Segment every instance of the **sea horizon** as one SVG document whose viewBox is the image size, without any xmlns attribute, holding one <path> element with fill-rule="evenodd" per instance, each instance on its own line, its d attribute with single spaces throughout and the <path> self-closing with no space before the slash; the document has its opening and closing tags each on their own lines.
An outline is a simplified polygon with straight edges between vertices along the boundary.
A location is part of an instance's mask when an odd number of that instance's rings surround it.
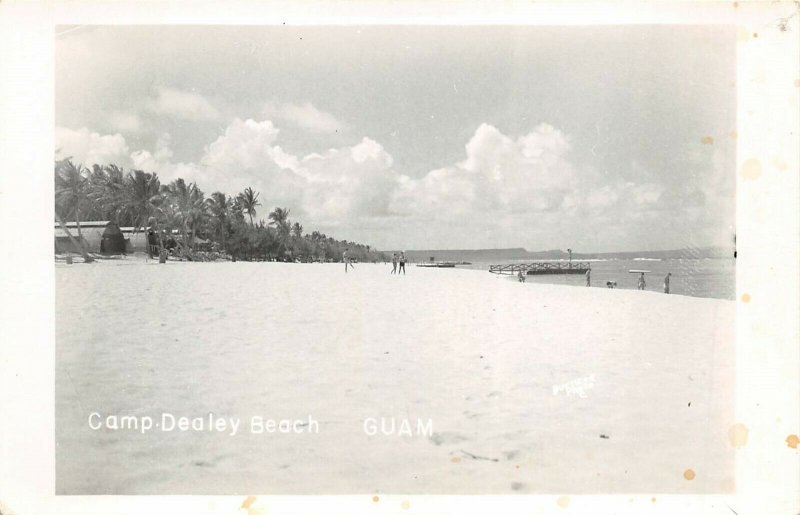
<svg viewBox="0 0 800 515">
<path fill-rule="evenodd" d="M 553 261 L 585 260 L 638 259 L 701 259 L 705 258 L 722 259 L 735 258 L 735 247 L 715 246 L 703 246 L 701 247 L 686 247 L 674 249 L 594 252 L 570 252 L 566 250 L 555 249 L 531 251 L 521 247 L 499 248 L 456 249 L 388 250 L 374 249 L 378 252 L 389 253 L 404 253 L 408 259 L 412 261 L 421 259 L 427 261 L 432 257 L 437 261 L 447 260 L 451 261 L 460 257 L 483 261 L 493 259 L 529 259 Z"/>
</svg>

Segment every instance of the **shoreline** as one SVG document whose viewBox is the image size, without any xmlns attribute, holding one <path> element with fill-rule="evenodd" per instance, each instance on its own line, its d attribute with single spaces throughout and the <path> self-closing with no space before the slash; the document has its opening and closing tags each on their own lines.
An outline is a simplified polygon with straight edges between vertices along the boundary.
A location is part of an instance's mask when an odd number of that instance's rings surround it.
<svg viewBox="0 0 800 515">
<path fill-rule="evenodd" d="M 159 265 L 158 258 L 149 258 L 146 253 L 138 252 L 133 254 L 108 256 L 100 254 L 91 254 L 95 261 L 89 265 L 106 266 Z M 165 264 L 173 266 L 183 264 L 220 264 L 225 263 L 232 264 L 246 263 L 264 265 L 335 265 L 342 268 L 343 262 L 293 262 L 271 261 L 247 261 L 239 260 L 234 263 L 230 259 L 200 260 L 193 261 L 174 259 L 168 259 Z M 486 262 L 485 268 L 477 268 L 477 264 L 450 267 L 441 269 L 441 273 L 453 274 L 456 270 L 487 273 L 497 280 L 504 280 L 512 282 L 517 282 L 516 276 L 495 274 L 490 274 L 489 269 L 490 263 Z M 661 289 L 651 288 L 642 291 L 675 297 L 682 297 L 720 300 L 734 302 L 736 298 L 723 298 L 718 296 L 700 295 L 693 295 L 675 292 L 665 294 Z M 527 276 L 528 281 L 522 287 L 533 285 L 542 285 L 563 286 L 575 289 L 582 289 L 586 287 L 581 284 L 561 284 L 554 282 L 547 282 L 536 279 L 542 276 Z M 73 265 L 66 265 L 66 254 L 56 254 L 54 264 L 56 268 L 64 268 L 69 266 L 85 264 L 80 256 L 73 255 Z M 408 268 L 410 276 L 422 270 L 440 270 L 436 267 L 423 267 L 410 263 Z M 363 262 L 355 264 L 358 266 L 381 265 L 391 268 L 391 262 Z M 612 289 L 620 291 L 640 291 L 635 288 L 627 287 L 623 285 Z M 596 281 L 589 289 L 611 289 Z M 655 284 L 661 282 L 656 279 Z M 558 275 L 550 277 L 563 277 Z"/>
</svg>

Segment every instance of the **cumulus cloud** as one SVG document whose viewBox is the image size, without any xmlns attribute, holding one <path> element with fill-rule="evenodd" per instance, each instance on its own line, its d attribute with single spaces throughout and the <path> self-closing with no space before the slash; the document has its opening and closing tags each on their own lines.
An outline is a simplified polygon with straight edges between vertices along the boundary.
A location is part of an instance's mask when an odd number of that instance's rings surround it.
<svg viewBox="0 0 800 515">
<path fill-rule="evenodd" d="M 218 139 L 206 146 L 200 165 L 203 171 L 203 184 L 211 191 L 218 190 L 233 194 L 247 187 L 251 187 L 261 192 L 260 200 L 267 209 L 280 205 L 291 208 L 296 206 L 293 211 L 301 210 L 300 203 L 303 193 L 304 179 L 296 173 L 298 158 L 284 151 L 276 142 L 279 131 L 269 120 L 261 121 L 234 119 Z"/>
<path fill-rule="evenodd" d="M 150 172 L 155 172 L 162 176 L 169 175 L 169 172 L 173 165 L 171 162 L 173 156 L 172 143 L 172 139 L 170 133 L 162 133 L 157 140 L 154 152 L 142 149 L 132 152 L 131 157 L 134 169 L 138 169 Z"/>
<path fill-rule="evenodd" d="M 364 217 L 376 217 L 385 216 L 397 183 L 397 175 L 392 169 L 393 159 L 378 142 L 365 137 L 357 144 L 299 157 L 287 152 L 278 144 L 279 131 L 270 120 L 260 121 L 235 119 L 226 129 L 223 135 L 206 147 L 201 163 L 204 171 L 204 183 L 232 194 L 249 186 L 260 192 L 262 203 L 267 210 L 277 206 L 289 207 L 298 216 L 303 216 L 308 223 L 332 226 L 357 222 Z"/>
<path fill-rule="evenodd" d="M 157 174 L 162 184 L 167 184 L 179 178 L 183 179 L 188 183 L 194 182 L 206 192 L 209 185 L 206 179 L 208 174 L 204 168 L 196 163 L 174 162 L 172 160 L 174 153 L 172 149 L 172 136 L 166 132 L 159 135 L 153 152 L 145 149 L 141 149 L 131 153 L 132 169 L 137 169 Z"/>
<path fill-rule="evenodd" d="M 320 110 L 311 103 L 307 102 L 301 104 L 268 102 L 263 109 L 263 115 L 268 118 L 282 121 L 311 132 L 327 134 L 344 131 L 347 126 L 333 115 L 327 112 Z"/>
<path fill-rule="evenodd" d="M 71 157 L 74 162 L 89 167 L 95 164 L 101 165 L 114 164 L 128 170 L 138 169 L 157 173 L 164 184 L 181 177 L 190 182 L 194 181 L 201 185 L 205 182 L 202 169 L 194 163 L 175 163 L 171 161 L 173 154 L 170 134 L 164 133 L 159 136 L 154 150 L 140 149 L 131 152 L 125 138 L 121 134 L 103 135 L 84 128 L 76 129 L 57 127 L 55 131 L 56 148 L 55 159 Z"/>
<path fill-rule="evenodd" d="M 250 169 L 257 168 L 267 170 L 273 170 L 287 167 L 291 162 L 291 157 L 286 155 L 279 146 L 275 145 L 279 131 L 270 121 L 257 122 L 251 119 L 244 120 L 236 119 L 225 129 L 224 134 L 206 147 L 202 163 L 210 167 L 228 169 L 235 167 Z"/>
<path fill-rule="evenodd" d="M 331 226 L 355 226 L 361 223 L 389 223 L 398 218 L 418 220 L 442 220 L 460 218 L 468 228 L 470 219 L 476 223 L 490 213 L 498 216 L 555 210 L 566 202 L 574 176 L 573 166 L 566 157 L 570 149 L 568 140 L 559 130 L 545 124 L 515 139 L 486 124 L 480 125 L 465 146 L 465 157 L 462 161 L 431 171 L 421 178 L 412 178 L 395 171 L 393 158 L 379 142 L 365 137 L 355 144 L 299 157 L 286 152 L 278 143 L 280 131 L 270 120 L 234 119 L 216 140 L 207 145 L 198 163 L 172 163 L 171 135 L 161 134 L 154 149 L 140 149 L 130 152 L 122 135 L 102 136 L 82 130 L 82 155 L 103 156 L 102 163 L 111 162 L 158 173 L 164 183 L 179 177 L 196 182 L 207 192 L 219 190 L 233 194 L 249 186 L 261 192 L 262 204 L 268 209 L 278 205 L 289 207 L 297 214 L 306 216 L 308 222 Z M 595 205 L 604 205 L 600 198 L 598 192 L 592 200 Z M 71 148 L 78 148 L 73 137 L 66 139 Z"/>
<path fill-rule="evenodd" d="M 565 135 L 550 125 L 542 124 L 529 133 L 514 139 L 488 124 L 481 124 L 465 146 L 466 157 L 463 161 L 430 172 L 419 180 L 403 180 L 393 203 L 393 209 L 399 213 L 441 218 L 469 214 L 482 217 L 488 212 L 518 213 L 554 210 L 561 206 L 576 181 L 573 164 L 566 157 L 571 147 Z"/>
<path fill-rule="evenodd" d="M 158 89 L 156 98 L 148 99 L 145 103 L 145 108 L 155 114 L 169 116 L 192 121 L 211 120 L 218 119 L 220 115 L 219 111 L 203 96 L 194 92 L 190 92 L 166 87 L 162 87 Z"/>
<path fill-rule="evenodd" d="M 377 244 L 399 237 L 424 243 L 429 233 L 432 246 L 448 246 L 477 238 L 485 245 L 506 245 L 510 242 L 554 241 L 554 233 L 584 234 L 580 243 L 600 248 L 608 241 L 622 241 L 630 233 L 657 246 L 666 213 L 672 212 L 678 219 L 703 221 L 704 212 L 719 205 L 705 182 L 669 188 L 632 162 L 630 166 L 639 182 L 624 179 L 625 173 L 611 178 L 604 171 L 572 163 L 570 139 L 555 127 L 542 123 L 523 135 L 508 135 L 488 123 L 480 125 L 466 143 L 463 159 L 432 170 L 417 179 L 396 171 L 394 158 L 380 142 L 365 137 L 351 145 L 300 156 L 289 153 L 280 146 L 281 131 L 270 120 L 234 119 L 219 137 L 204 148 L 202 158 L 195 163 L 173 162 L 172 137 L 162 132 L 153 148 L 131 151 L 121 134 L 103 135 L 84 129 L 56 129 L 60 157 L 71 156 L 87 165 L 111 163 L 157 173 L 164 184 L 180 177 L 198 184 L 207 194 L 219 190 L 233 195 L 249 186 L 260 192 L 261 207 L 256 218 L 263 218 L 276 206 L 287 207 L 309 227 L 341 232 L 341 237 L 359 238 L 366 234 Z"/>
<path fill-rule="evenodd" d="M 76 163 L 80 163 L 87 167 L 96 164 L 104 165 L 114 163 L 124 166 L 130 164 L 129 149 L 125 139 L 121 134 L 105 135 L 90 131 L 86 128 L 74 129 L 63 127 L 56 127 L 55 131 L 56 153 L 56 158 L 61 159 L 69 157 Z"/>
<path fill-rule="evenodd" d="M 298 173 L 306 179 L 306 187 L 304 198 L 304 210 L 315 220 L 341 223 L 357 221 L 360 217 L 379 217 L 389 215 L 388 207 L 398 183 L 398 176 L 392 169 L 393 159 L 378 142 L 365 137 L 356 145 L 330 150 L 322 154 L 314 154 L 304 157 L 297 167 Z"/>
</svg>

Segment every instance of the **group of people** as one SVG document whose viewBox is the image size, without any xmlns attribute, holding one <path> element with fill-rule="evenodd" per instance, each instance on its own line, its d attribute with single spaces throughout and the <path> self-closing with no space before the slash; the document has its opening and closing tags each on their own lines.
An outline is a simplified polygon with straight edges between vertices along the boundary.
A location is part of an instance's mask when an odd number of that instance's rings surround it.
<svg viewBox="0 0 800 515">
<path fill-rule="evenodd" d="M 404 252 L 392 253 L 392 269 L 391 274 L 399 274 L 401 270 L 404 276 L 406 272 L 405 265 L 407 261 Z M 348 268 L 354 268 L 351 259 L 348 254 L 348 248 L 343 253 L 343 261 L 345 265 L 345 271 L 347 274 Z M 671 272 L 665 276 L 663 285 L 665 294 L 670 294 L 670 282 Z M 637 286 L 639 290 L 645 290 L 646 285 L 645 280 L 645 274 L 641 273 L 639 277 Z M 587 288 L 591 286 L 591 270 L 587 270 L 585 275 Z M 518 273 L 518 282 L 525 282 L 526 277 L 521 270 Z M 607 287 L 612 288 L 616 288 L 616 281 L 607 281 Z"/>
<path fill-rule="evenodd" d="M 405 266 L 406 262 L 406 258 L 404 252 L 398 253 L 392 253 L 392 269 L 391 274 L 399 274 L 401 270 L 405 276 L 406 272 Z M 399 270 L 398 267 L 398 262 L 399 264 Z"/>
<path fill-rule="evenodd" d="M 671 271 L 664 278 L 663 289 L 664 287 L 664 293 L 669 294 L 670 292 L 670 283 Z M 645 274 L 641 273 L 639 277 L 637 286 L 639 290 L 645 290 L 646 285 L 645 280 Z M 586 287 L 591 287 L 591 268 L 585 272 Z M 616 281 L 607 281 L 606 284 L 608 288 L 615 288 L 617 285 Z M 518 278 L 519 282 L 525 282 L 525 277 L 521 269 L 518 274 Z"/>
<path fill-rule="evenodd" d="M 407 261 L 404 251 L 399 253 L 393 253 L 392 258 L 392 269 L 391 274 L 399 274 L 401 270 L 405 276 L 406 270 L 405 266 Z M 354 269 L 352 259 L 349 255 L 349 249 L 345 249 L 343 253 L 342 259 L 345 265 L 345 271 L 347 274 L 349 268 Z M 398 262 L 399 264 L 399 270 L 398 267 Z"/>
<path fill-rule="evenodd" d="M 663 290 L 665 294 L 670 294 L 670 284 L 671 272 L 668 272 L 664 278 L 663 286 Z M 640 290 L 646 290 L 645 274 L 643 271 L 638 278 L 637 287 Z"/>
<path fill-rule="evenodd" d="M 671 272 L 668 272 L 664 279 L 663 287 L 664 293 L 669 294 L 670 292 L 670 282 Z M 637 282 L 637 288 L 640 290 L 645 290 L 646 286 L 645 277 L 645 273 L 641 272 Z M 586 275 L 586 286 L 589 287 L 591 282 L 591 275 L 590 277 L 591 270 L 587 270 Z M 616 288 L 617 284 L 616 281 L 607 281 L 606 284 L 608 288 Z"/>
<path fill-rule="evenodd" d="M 663 287 L 665 295 L 670 293 L 670 282 L 671 272 L 668 272 L 664 278 Z M 645 280 L 645 274 L 641 272 L 638 282 L 638 290 L 645 290 L 646 285 Z"/>
</svg>

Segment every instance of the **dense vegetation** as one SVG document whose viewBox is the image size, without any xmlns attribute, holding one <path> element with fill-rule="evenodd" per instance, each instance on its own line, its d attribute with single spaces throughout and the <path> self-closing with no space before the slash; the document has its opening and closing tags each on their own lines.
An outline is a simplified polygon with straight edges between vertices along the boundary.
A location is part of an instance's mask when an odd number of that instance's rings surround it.
<svg viewBox="0 0 800 515">
<path fill-rule="evenodd" d="M 337 240 L 317 231 L 306 234 L 300 222 L 290 220 L 290 209 L 278 207 L 268 213 L 268 221 L 256 219 L 261 206 L 258 193 L 249 188 L 234 196 L 215 191 L 207 198 L 197 184 L 178 179 L 168 184 L 161 184 L 157 174 L 138 170 L 126 171 L 114 165 L 95 165 L 90 169 L 66 159 L 55 162 L 55 211 L 57 221 L 75 221 L 80 242 L 80 220 L 111 220 L 119 225 L 141 228 L 154 227 L 164 236 L 176 234 L 177 255 L 190 260 L 197 250 L 200 239 L 212 242 L 204 247 L 245 260 L 265 260 L 340 261 L 345 249 L 349 249 L 349 255 L 360 261 L 382 261 L 387 257 L 382 253 L 371 250 L 369 246 L 343 240 Z"/>
</svg>

